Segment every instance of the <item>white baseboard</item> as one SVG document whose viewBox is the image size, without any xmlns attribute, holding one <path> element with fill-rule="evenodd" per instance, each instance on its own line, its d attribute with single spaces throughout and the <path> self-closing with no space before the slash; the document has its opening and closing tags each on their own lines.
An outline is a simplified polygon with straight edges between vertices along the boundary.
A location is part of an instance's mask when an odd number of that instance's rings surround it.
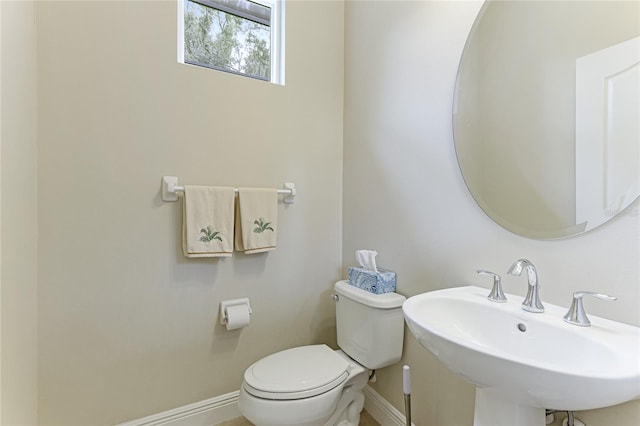
<svg viewBox="0 0 640 426">
<path fill-rule="evenodd" d="M 214 426 L 218 424 L 241 416 L 237 406 L 239 391 L 233 392 L 146 417 L 122 423 L 115 426 Z M 367 385 L 363 390 L 365 397 L 365 410 L 379 423 L 383 426 L 406 426 L 406 417 L 371 387 Z"/>
<path fill-rule="evenodd" d="M 228 420 L 241 416 L 237 406 L 239 391 L 235 391 L 230 393 L 219 396 L 160 413 L 124 423 L 116 426 L 213 426 Z"/>
<path fill-rule="evenodd" d="M 364 389 L 363 392 L 365 396 L 365 403 L 364 408 L 381 426 L 406 426 L 406 416 L 403 414 L 371 387 L 367 385 Z"/>
</svg>

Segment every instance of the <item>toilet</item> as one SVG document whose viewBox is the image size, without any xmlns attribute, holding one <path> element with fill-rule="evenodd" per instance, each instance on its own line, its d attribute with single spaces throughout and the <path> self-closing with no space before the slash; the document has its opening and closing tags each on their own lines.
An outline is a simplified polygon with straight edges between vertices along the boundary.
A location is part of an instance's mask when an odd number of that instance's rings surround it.
<svg viewBox="0 0 640 426">
<path fill-rule="evenodd" d="M 396 293 L 374 294 L 349 285 L 347 281 L 340 281 L 334 284 L 336 309 L 337 342 L 341 350 L 333 350 L 325 345 L 308 345 L 285 350 L 264 357 L 247 368 L 240 391 L 238 405 L 240 413 L 257 426 L 357 426 L 364 403 L 363 389 L 369 379 L 371 371 L 396 363 L 402 358 L 404 323 L 401 307 L 405 297 Z"/>
</svg>

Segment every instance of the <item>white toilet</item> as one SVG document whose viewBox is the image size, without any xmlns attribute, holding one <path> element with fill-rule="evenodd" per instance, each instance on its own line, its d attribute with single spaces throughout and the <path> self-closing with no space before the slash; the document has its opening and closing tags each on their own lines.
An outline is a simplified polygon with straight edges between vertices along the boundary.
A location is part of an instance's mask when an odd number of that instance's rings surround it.
<svg viewBox="0 0 640 426">
<path fill-rule="evenodd" d="M 245 417 L 257 426 L 357 426 L 364 403 L 363 387 L 368 383 L 370 371 L 396 363 L 401 359 L 403 345 L 404 321 L 401 307 L 405 297 L 396 293 L 373 294 L 350 285 L 345 281 L 339 281 L 335 285 L 337 340 L 341 350 L 334 351 L 325 345 L 302 346 L 282 351 L 268 356 L 252 364 L 245 372 L 239 396 L 239 410 Z"/>
</svg>

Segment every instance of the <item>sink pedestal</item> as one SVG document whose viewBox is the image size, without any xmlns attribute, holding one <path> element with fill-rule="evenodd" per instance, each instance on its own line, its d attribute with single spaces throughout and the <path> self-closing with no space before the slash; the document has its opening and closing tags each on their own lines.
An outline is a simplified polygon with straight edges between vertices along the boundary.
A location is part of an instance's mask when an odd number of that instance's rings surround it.
<svg viewBox="0 0 640 426">
<path fill-rule="evenodd" d="M 523 405 L 506 399 L 490 389 L 476 388 L 474 419 L 473 426 L 545 426 L 545 409 Z"/>
</svg>

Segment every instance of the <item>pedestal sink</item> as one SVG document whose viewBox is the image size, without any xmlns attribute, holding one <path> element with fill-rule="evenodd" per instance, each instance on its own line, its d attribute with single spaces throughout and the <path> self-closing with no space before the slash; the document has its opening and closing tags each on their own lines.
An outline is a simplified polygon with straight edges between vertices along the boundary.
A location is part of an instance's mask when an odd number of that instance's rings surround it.
<svg viewBox="0 0 640 426">
<path fill-rule="evenodd" d="M 429 292 L 408 298 L 403 305 L 405 319 L 412 334 L 449 369 L 476 386 L 476 404 L 474 414 L 474 426 L 545 426 L 545 408 L 561 410 L 588 410 L 619 404 L 640 397 L 640 328 L 590 315 L 592 327 L 578 327 L 562 321 L 567 309 L 545 303 L 546 311 L 542 313 L 530 313 L 521 309 L 522 297 L 507 294 L 508 302 L 497 303 L 487 300 L 488 290 L 471 286 Z"/>
</svg>

